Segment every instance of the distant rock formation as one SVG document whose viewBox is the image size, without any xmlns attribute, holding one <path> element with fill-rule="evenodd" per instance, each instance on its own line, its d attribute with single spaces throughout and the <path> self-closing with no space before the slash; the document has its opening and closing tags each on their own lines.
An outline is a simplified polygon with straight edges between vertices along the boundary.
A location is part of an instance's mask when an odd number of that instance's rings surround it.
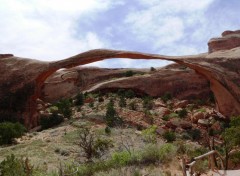
<svg viewBox="0 0 240 176">
<path fill-rule="evenodd" d="M 218 38 L 213 38 L 208 42 L 209 50 L 210 53 L 221 50 L 228 50 L 233 48 L 238 47 L 240 46 L 240 30 L 236 30 L 238 31 L 226 31 L 222 33 L 222 37 Z"/>
<path fill-rule="evenodd" d="M 106 59 L 115 58 L 150 59 L 157 59 L 173 61 L 190 68 L 202 75 L 210 82 L 210 87 L 215 96 L 217 106 L 216 108 L 223 114 L 228 117 L 240 114 L 240 44 L 240 40 L 236 39 L 232 39 L 235 37 L 225 37 L 232 35 L 239 35 L 234 32 L 225 32 L 224 36 L 222 37 L 226 47 L 218 47 L 223 45 L 221 40 L 220 45 L 216 44 L 212 38 L 209 43 L 209 53 L 189 56 L 182 56 L 176 57 L 142 53 L 136 52 L 100 49 L 88 51 L 66 59 L 54 62 L 44 62 L 35 60 L 16 57 L 12 55 L 8 55 L 0 58 L 0 71 L 1 75 L 0 80 L 0 112 L 1 118 L 9 118 L 18 117 L 23 119 L 26 126 L 29 128 L 36 126 L 38 122 L 37 104 L 36 103 L 37 98 L 41 96 L 41 92 L 45 81 L 48 77 L 61 68 L 69 68 L 94 62 Z"/>
</svg>

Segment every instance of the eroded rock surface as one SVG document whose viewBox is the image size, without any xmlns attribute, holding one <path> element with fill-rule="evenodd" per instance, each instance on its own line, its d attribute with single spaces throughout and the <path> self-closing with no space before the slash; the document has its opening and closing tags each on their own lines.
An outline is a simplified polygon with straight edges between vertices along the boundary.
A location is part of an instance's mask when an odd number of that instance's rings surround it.
<svg viewBox="0 0 240 176">
<path fill-rule="evenodd" d="M 36 107 L 36 100 L 41 94 L 41 90 L 46 79 L 57 70 L 61 68 L 69 68 L 94 62 L 106 59 L 115 58 L 150 59 L 159 59 L 173 61 L 188 67 L 200 74 L 210 81 L 210 86 L 215 96 L 218 110 L 223 114 L 229 117 L 233 115 L 240 115 L 240 47 L 235 47 L 239 45 L 239 40 L 225 40 L 226 46 L 233 41 L 232 47 L 226 47 L 226 50 L 217 51 L 213 49 L 210 53 L 188 56 L 183 56 L 175 57 L 126 51 L 110 50 L 101 49 L 88 51 L 61 61 L 53 62 L 43 62 L 30 59 L 15 57 L 11 55 L 6 57 L 0 57 L 0 71 L 1 75 L 0 80 L 0 106 L 1 118 L 10 118 L 14 116 L 22 116 L 26 126 L 30 128 L 36 125 L 38 121 Z"/>
<path fill-rule="evenodd" d="M 238 31 L 226 31 L 222 33 L 222 37 L 217 38 L 213 38 L 208 42 L 209 50 L 210 53 L 213 52 L 221 50 L 228 50 L 233 48 L 238 47 L 240 46 L 240 30 L 236 30 Z"/>
</svg>

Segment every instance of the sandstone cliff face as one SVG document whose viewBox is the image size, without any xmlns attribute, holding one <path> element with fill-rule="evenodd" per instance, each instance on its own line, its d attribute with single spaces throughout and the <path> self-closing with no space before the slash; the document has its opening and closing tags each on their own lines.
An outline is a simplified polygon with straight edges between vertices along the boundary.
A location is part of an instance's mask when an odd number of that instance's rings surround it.
<svg viewBox="0 0 240 176">
<path fill-rule="evenodd" d="M 53 102 L 57 100 L 61 97 L 68 98 L 76 94 L 80 91 L 97 92 L 99 91 L 103 92 L 116 91 L 119 89 L 130 89 L 135 91 L 140 95 L 147 95 L 155 97 L 163 96 L 167 92 L 171 93 L 175 97 L 179 99 L 188 99 L 193 98 L 204 99 L 209 97 L 210 91 L 209 83 L 202 75 L 196 74 L 194 70 L 189 69 L 185 68 L 177 64 L 173 64 L 166 67 L 153 72 L 148 69 L 135 69 L 134 72 L 147 73 L 143 75 L 138 75 L 131 77 L 125 77 L 126 69 L 114 69 L 92 68 L 77 67 L 73 69 L 69 69 L 63 70 L 54 74 L 46 81 L 44 85 L 42 99 L 48 102 Z M 63 80 L 62 77 L 66 77 Z"/>
<path fill-rule="evenodd" d="M 60 70 L 62 71 L 58 71 L 52 75 L 44 82 L 44 86 L 42 90 L 41 99 L 48 102 L 53 102 L 59 100 L 59 98 L 69 98 L 81 91 L 83 91 L 89 89 L 93 86 L 104 81 L 118 78 L 125 77 L 125 72 L 129 69 L 110 69 L 106 68 L 88 67 L 73 67 L 75 68 Z M 134 69 L 134 72 L 139 73 L 143 73 L 146 72 L 142 69 Z"/>
<path fill-rule="evenodd" d="M 61 68 L 69 68 L 90 63 L 93 62 L 111 58 L 153 59 L 159 59 L 173 61 L 186 66 L 196 71 L 210 81 L 210 87 L 215 96 L 218 110 L 226 116 L 236 115 L 240 114 L 240 49 L 239 40 L 231 39 L 234 37 L 225 37 L 231 35 L 238 36 L 239 31 L 233 32 L 222 37 L 227 47 L 223 49 L 219 50 L 218 47 L 212 47 L 211 43 L 215 43 L 210 41 L 209 49 L 210 53 L 191 56 L 174 57 L 126 51 L 110 50 L 100 49 L 102 50 L 93 50 L 56 62 L 42 62 L 34 60 L 21 58 L 10 55 L 0 57 L 0 71 L 1 75 L 0 80 L 0 111 L 5 117 L 13 115 L 23 115 L 24 123 L 30 128 L 37 125 L 36 100 L 41 94 L 41 90 L 46 79 L 57 70 Z M 17 110 L 13 108 L 17 106 Z"/>
<path fill-rule="evenodd" d="M 213 38 L 208 42 L 209 50 L 210 53 L 221 50 L 226 50 L 234 48 L 240 46 L 240 30 L 236 30 L 238 31 L 226 31 L 222 33 L 222 37 L 218 38 Z"/>
</svg>

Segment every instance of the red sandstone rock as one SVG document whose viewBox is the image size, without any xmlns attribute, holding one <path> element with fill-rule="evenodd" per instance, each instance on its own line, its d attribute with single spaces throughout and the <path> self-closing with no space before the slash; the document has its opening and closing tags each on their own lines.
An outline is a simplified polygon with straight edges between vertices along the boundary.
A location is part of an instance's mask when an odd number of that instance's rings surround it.
<svg viewBox="0 0 240 176">
<path fill-rule="evenodd" d="M 199 119 L 204 119 L 205 117 L 204 113 L 202 112 L 198 112 L 194 113 L 191 117 L 191 120 L 193 123 L 197 123 Z"/>
<path fill-rule="evenodd" d="M 29 128 L 37 126 L 38 121 L 37 106 L 36 99 L 40 97 L 44 82 L 47 78 L 59 69 L 64 68 L 69 68 L 111 58 L 153 59 L 157 59 L 173 61 L 190 68 L 202 75 L 209 80 L 211 89 L 215 96 L 217 108 L 216 109 L 229 118 L 233 115 L 240 115 L 240 48 L 239 34 L 230 34 L 232 35 L 227 35 L 220 39 L 220 45 L 216 44 L 216 49 L 213 42 L 218 43 L 218 40 L 210 40 L 209 45 L 210 53 L 188 56 L 166 56 L 154 54 L 149 54 L 136 52 L 112 50 L 101 49 L 88 51 L 66 59 L 54 62 L 43 62 L 30 59 L 21 58 L 12 56 L 0 58 L 0 109 L 1 117 L 18 116 L 16 117 L 22 116 L 25 122 L 25 125 Z M 221 51 L 217 51 L 220 49 L 225 49 Z"/>
<path fill-rule="evenodd" d="M 222 33 L 222 37 L 218 38 L 213 38 L 208 42 L 209 50 L 210 53 L 213 52 L 221 50 L 228 50 L 233 48 L 238 47 L 240 46 L 240 30 L 236 31 L 226 31 Z"/>
</svg>

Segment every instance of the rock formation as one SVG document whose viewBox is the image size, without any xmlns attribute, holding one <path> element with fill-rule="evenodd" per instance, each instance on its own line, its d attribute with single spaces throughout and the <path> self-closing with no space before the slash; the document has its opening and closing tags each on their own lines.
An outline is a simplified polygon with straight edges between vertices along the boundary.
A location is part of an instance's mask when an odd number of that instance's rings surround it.
<svg viewBox="0 0 240 176">
<path fill-rule="evenodd" d="M 222 33 L 222 37 L 218 38 L 213 38 L 208 42 L 209 50 L 210 53 L 213 52 L 221 50 L 226 50 L 234 48 L 240 46 L 240 30 L 236 30 L 238 31 L 226 31 Z"/>
<path fill-rule="evenodd" d="M 215 96 L 217 107 L 216 107 L 220 112 L 228 117 L 240 114 L 240 47 L 235 47 L 239 45 L 240 40 L 233 40 L 232 37 L 227 37 L 223 36 L 225 42 L 228 47 L 224 48 L 225 50 L 214 49 L 210 43 L 209 48 L 210 53 L 188 56 L 182 56 L 176 57 L 142 53 L 138 52 L 122 51 L 101 49 L 88 51 L 66 59 L 54 62 L 43 62 L 35 60 L 16 57 L 9 55 L 1 55 L 0 60 L 0 71 L 1 75 L 0 80 L 0 108 L 1 118 L 10 118 L 23 115 L 23 119 L 26 126 L 30 128 L 37 125 L 38 119 L 36 108 L 36 100 L 41 94 L 41 90 L 44 84 L 44 82 L 48 77 L 59 69 L 64 68 L 69 68 L 94 62 L 106 59 L 115 58 L 148 59 L 159 59 L 173 61 L 192 69 L 203 76 L 210 81 L 210 86 Z M 225 35 L 227 36 L 231 35 L 238 36 L 239 31 L 235 31 Z"/>
<path fill-rule="evenodd" d="M 103 92 L 116 91 L 119 89 L 129 89 L 133 90 L 140 95 L 147 95 L 155 97 L 159 97 L 164 95 L 167 92 L 171 93 L 175 98 L 182 99 L 188 99 L 195 98 L 202 99 L 209 98 L 210 92 L 209 83 L 203 76 L 196 74 L 194 70 L 187 68 L 177 64 L 172 64 L 160 69 L 155 71 L 151 71 L 148 69 L 132 69 L 134 73 L 139 73 L 135 76 L 131 77 L 126 77 L 125 74 L 128 69 L 111 69 L 88 67 L 74 67 L 76 68 L 62 70 L 55 73 L 47 79 L 44 84 L 43 93 L 41 99 L 47 102 L 53 102 L 59 100 L 59 97 L 64 98 L 69 98 L 81 91 L 96 92 L 100 91 Z"/>
<path fill-rule="evenodd" d="M 73 67 L 75 68 L 61 70 L 56 72 L 52 75 L 44 82 L 44 86 L 42 90 L 42 92 L 41 99 L 42 99 L 47 102 L 54 102 L 60 99 L 58 98 L 60 97 L 65 98 L 69 98 L 81 91 L 84 91 L 89 89 L 93 86 L 104 81 L 118 78 L 125 77 L 125 72 L 130 69 L 110 69 L 106 68 L 88 67 Z M 134 72 L 141 74 L 145 72 L 147 72 L 142 69 L 135 69 Z"/>
</svg>

